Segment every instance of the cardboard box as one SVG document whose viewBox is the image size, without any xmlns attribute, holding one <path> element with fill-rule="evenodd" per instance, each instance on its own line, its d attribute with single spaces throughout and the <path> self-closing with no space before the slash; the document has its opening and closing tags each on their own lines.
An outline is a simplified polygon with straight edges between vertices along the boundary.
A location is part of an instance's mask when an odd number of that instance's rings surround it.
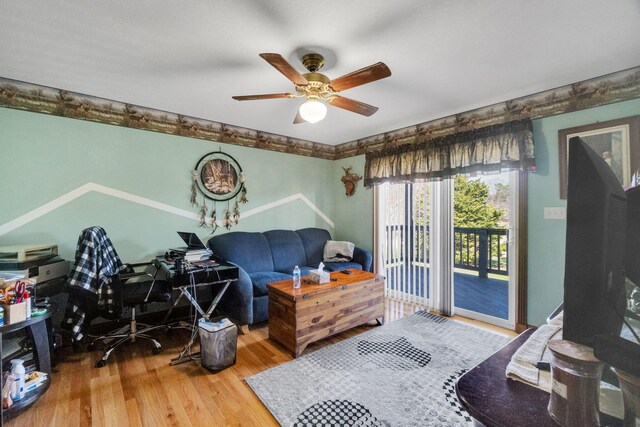
<svg viewBox="0 0 640 427">
<path fill-rule="evenodd" d="M 27 316 L 27 305 L 24 301 L 16 304 L 8 305 L 4 305 L 4 309 L 5 313 L 4 317 L 6 325 L 17 323 L 26 320 Z"/>
<path fill-rule="evenodd" d="M 311 281 L 319 284 L 328 283 L 330 280 L 330 276 L 328 272 L 317 270 L 311 270 L 309 273 L 309 277 Z"/>
</svg>

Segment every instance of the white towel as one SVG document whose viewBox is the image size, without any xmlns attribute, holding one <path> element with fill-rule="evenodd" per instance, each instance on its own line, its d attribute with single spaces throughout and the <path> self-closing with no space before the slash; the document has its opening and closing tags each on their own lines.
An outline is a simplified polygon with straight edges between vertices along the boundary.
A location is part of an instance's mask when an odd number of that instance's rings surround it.
<svg viewBox="0 0 640 427">
<path fill-rule="evenodd" d="M 562 339 L 562 323 L 551 320 L 550 324 L 543 325 L 531 334 L 527 341 L 516 351 L 506 369 L 506 373 L 507 377 L 520 381 L 549 392 L 551 391 L 551 372 L 537 369 L 536 364 L 540 361 L 551 362 L 551 353 L 547 346 L 548 341 Z"/>
</svg>

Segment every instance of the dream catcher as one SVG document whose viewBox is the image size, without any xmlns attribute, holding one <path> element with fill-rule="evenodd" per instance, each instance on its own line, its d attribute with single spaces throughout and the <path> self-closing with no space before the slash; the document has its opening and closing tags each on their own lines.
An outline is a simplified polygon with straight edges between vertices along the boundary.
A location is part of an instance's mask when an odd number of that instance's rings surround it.
<svg viewBox="0 0 640 427">
<path fill-rule="evenodd" d="M 200 159 L 192 172 L 191 201 L 192 206 L 199 206 L 198 218 L 200 227 L 211 227 L 213 234 L 220 225 L 228 229 L 239 222 L 240 214 L 239 203 L 248 203 L 244 174 L 241 167 L 234 158 L 227 154 L 220 151 L 207 154 Z M 219 211 L 218 203 L 225 203 L 222 208 L 224 212 L 218 220 Z M 199 194 L 202 195 L 202 204 L 198 202 Z"/>
</svg>

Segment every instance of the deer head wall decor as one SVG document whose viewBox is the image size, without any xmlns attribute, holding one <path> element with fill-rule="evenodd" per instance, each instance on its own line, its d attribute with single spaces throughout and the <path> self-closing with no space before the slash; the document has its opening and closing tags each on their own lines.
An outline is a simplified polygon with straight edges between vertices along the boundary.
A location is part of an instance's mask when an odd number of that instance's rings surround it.
<svg viewBox="0 0 640 427">
<path fill-rule="evenodd" d="M 357 185 L 358 181 L 362 179 L 362 177 L 356 174 L 351 172 L 351 167 L 347 168 L 343 167 L 345 174 L 341 177 L 341 181 L 345 184 L 345 192 L 346 196 L 352 196 L 355 192 Z"/>
</svg>

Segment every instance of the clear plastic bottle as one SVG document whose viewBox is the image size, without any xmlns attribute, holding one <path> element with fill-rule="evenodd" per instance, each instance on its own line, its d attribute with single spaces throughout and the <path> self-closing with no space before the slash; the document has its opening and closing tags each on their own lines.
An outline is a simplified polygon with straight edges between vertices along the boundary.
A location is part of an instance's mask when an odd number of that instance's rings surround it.
<svg viewBox="0 0 640 427">
<path fill-rule="evenodd" d="M 31 300 L 29 292 L 25 292 L 24 302 L 26 303 L 26 317 L 27 319 L 31 318 Z"/>
<path fill-rule="evenodd" d="M 16 401 L 20 400 L 24 397 L 25 393 L 25 368 L 23 364 L 25 362 L 21 359 L 14 359 L 10 361 L 12 366 L 11 373 L 17 378 L 16 381 L 15 394 L 11 395 L 12 400 Z"/>
<path fill-rule="evenodd" d="M 299 267 L 296 265 L 293 271 L 293 288 L 300 288 L 301 284 L 301 273 Z"/>
</svg>

